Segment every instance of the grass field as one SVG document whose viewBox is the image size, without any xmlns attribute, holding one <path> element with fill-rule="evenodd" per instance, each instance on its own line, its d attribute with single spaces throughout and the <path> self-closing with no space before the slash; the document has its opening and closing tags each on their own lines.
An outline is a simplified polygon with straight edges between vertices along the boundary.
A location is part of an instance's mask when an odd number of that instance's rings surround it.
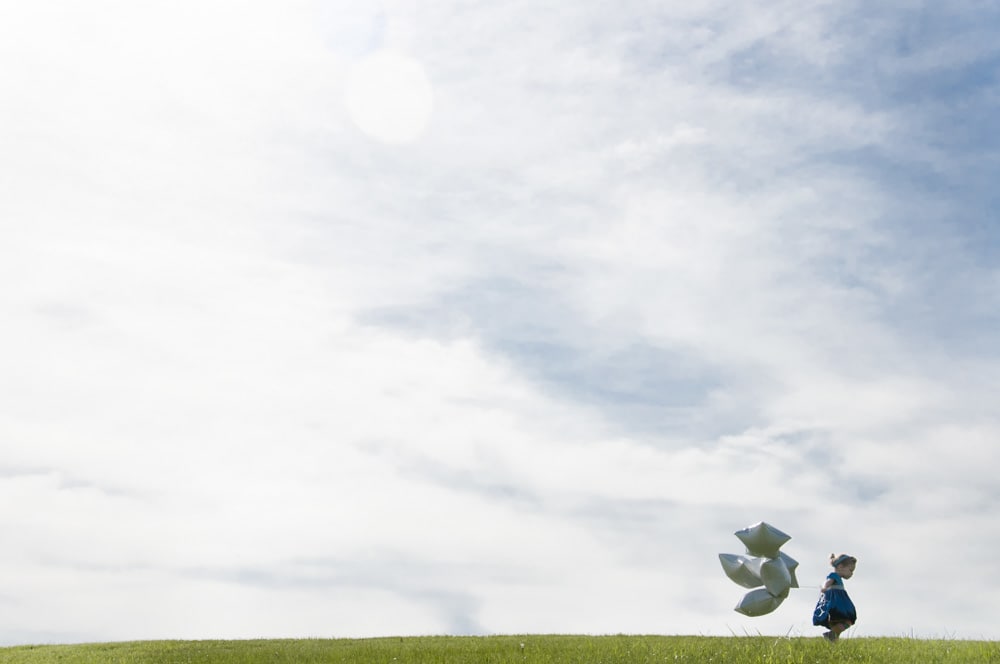
<svg viewBox="0 0 1000 664">
<path fill-rule="evenodd" d="M 0 662 L 7 664 L 137 664 L 141 663 L 230 664 L 301 663 L 387 664 L 473 663 L 482 664 L 608 664 L 681 662 L 742 664 L 786 662 L 807 663 L 869 663 L 1000 662 L 1000 642 L 895 638 L 846 638 L 834 646 L 819 638 L 747 637 L 517 635 L 484 637 L 415 637 L 397 638 L 216 641 L 151 641 L 96 644 L 24 646 L 0 648 Z"/>
</svg>

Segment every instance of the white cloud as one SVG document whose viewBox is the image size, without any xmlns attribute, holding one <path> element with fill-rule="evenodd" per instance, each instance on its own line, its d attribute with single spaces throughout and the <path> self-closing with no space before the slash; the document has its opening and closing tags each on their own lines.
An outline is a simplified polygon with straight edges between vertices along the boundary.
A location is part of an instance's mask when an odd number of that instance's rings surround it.
<svg viewBox="0 0 1000 664">
<path fill-rule="evenodd" d="M 219 4 L 17 7 L 0 26 L 1 141 L 0 368 L 0 520 L 13 543 L 2 552 L 4 641 L 503 632 L 807 633 L 814 594 L 806 587 L 770 616 L 749 623 L 730 611 L 743 591 L 725 580 L 715 554 L 739 550 L 730 532 L 763 518 L 788 531 L 803 586 L 821 583 L 829 550 L 849 550 L 863 561 L 850 587 L 863 614 L 858 633 L 991 636 L 992 599 L 976 593 L 989 570 L 987 517 L 995 506 L 989 450 L 997 432 L 990 308 L 949 294 L 994 295 L 995 270 L 969 254 L 970 236 L 947 237 L 948 216 L 974 204 L 911 189 L 909 175 L 952 182 L 957 164 L 993 164 L 988 154 L 920 140 L 942 107 L 921 114 L 851 73 L 870 53 L 909 77 L 937 71 L 843 28 L 861 19 L 844 6 L 625 3 L 609 13 L 598 4 L 553 13 L 522 4 L 327 5 Z M 425 133 L 402 146 L 371 141 L 349 117 L 344 89 L 353 67 L 380 49 L 397 52 L 426 70 L 435 98 Z M 927 552 L 944 548 L 966 565 L 936 587 L 935 608 L 898 601 L 914 578 L 926 578 Z M 967 67 L 993 51 L 949 45 L 951 67 Z M 894 34 L 892 8 L 873 36 Z"/>
</svg>

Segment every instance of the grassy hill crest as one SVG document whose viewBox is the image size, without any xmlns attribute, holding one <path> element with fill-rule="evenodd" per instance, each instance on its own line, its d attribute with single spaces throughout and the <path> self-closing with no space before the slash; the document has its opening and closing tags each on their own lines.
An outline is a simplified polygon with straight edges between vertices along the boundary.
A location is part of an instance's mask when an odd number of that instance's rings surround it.
<svg viewBox="0 0 1000 664">
<path fill-rule="evenodd" d="M 728 637 L 633 635 L 584 636 L 580 635 L 507 635 L 475 637 L 436 636 L 353 639 L 289 639 L 178 641 L 147 641 L 66 645 L 41 645 L 0 648 L 0 662 L 7 664 L 278 664 L 282 663 L 395 664 L 487 663 L 492 664 L 608 664 L 725 662 L 731 664 L 788 662 L 811 663 L 836 662 L 896 663 L 971 662 L 1000 662 L 1000 642 L 898 638 L 846 638 L 834 646 L 817 637 L 732 636 Z"/>
</svg>

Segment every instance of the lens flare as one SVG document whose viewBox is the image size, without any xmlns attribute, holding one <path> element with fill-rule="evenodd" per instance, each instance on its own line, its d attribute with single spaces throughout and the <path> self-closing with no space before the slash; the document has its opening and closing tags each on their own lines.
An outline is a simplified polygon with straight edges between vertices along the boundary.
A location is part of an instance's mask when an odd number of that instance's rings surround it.
<svg viewBox="0 0 1000 664">
<path fill-rule="evenodd" d="M 395 144 L 412 142 L 421 136 L 427 127 L 433 107 L 433 98 L 431 86 L 423 67 L 414 58 L 388 51 L 380 51 L 360 61 L 354 68 L 347 81 L 346 100 L 348 111 L 355 125 L 367 135 L 382 142 Z"/>
</svg>

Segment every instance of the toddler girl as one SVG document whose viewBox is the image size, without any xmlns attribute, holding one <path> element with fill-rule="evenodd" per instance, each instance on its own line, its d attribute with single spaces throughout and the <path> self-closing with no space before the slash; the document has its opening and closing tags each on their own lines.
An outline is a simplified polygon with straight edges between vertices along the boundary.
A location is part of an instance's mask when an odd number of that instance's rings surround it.
<svg viewBox="0 0 1000 664">
<path fill-rule="evenodd" d="M 815 608 L 813 618 L 813 624 L 818 626 L 822 625 L 830 629 L 822 635 L 831 642 L 836 642 L 839 638 L 840 634 L 856 622 L 857 616 L 855 606 L 845 590 L 843 580 L 853 576 L 857 561 L 854 557 L 844 554 L 837 556 L 831 553 L 830 562 L 834 569 L 828 576 L 822 588 L 822 593 Z"/>
</svg>

